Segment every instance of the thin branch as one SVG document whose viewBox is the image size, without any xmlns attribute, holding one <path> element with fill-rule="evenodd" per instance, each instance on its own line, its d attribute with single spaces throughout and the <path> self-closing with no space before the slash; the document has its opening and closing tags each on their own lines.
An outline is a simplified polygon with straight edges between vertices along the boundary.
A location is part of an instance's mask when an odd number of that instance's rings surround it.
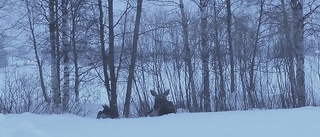
<svg viewBox="0 0 320 137">
<path fill-rule="evenodd" d="M 320 6 L 319 4 L 318 6 L 317 6 L 306 14 L 305 16 L 304 14 L 303 20 L 304 20 L 310 16 L 312 15 L 310 14 L 313 14 Z"/>
<path fill-rule="evenodd" d="M 114 26 L 114 27 L 117 26 L 125 15 L 128 14 L 129 10 L 133 7 L 129 4 L 131 3 L 127 3 L 125 11 L 124 10 L 123 15 L 122 13 L 119 19 L 118 19 Z"/>
<path fill-rule="evenodd" d="M 161 6 L 173 6 L 178 5 L 180 4 L 172 0 L 148 0 L 146 1 L 151 2 L 154 4 L 152 5 Z M 158 3 L 162 3 L 163 4 L 158 4 Z"/>
</svg>

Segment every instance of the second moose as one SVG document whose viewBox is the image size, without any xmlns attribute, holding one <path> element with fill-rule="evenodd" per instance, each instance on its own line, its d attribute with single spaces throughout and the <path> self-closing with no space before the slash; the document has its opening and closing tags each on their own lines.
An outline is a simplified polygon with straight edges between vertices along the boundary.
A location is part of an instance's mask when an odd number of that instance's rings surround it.
<svg viewBox="0 0 320 137">
<path fill-rule="evenodd" d="M 155 103 L 153 109 L 146 115 L 149 116 L 153 117 L 156 116 L 161 116 L 166 114 L 175 113 L 176 113 L 175 105 L 174 105 L 172 101 L 168 101 L 167 98 L 166 98 L 169 93 L 169 90 L 164 91 L 163 93 L 159 93 L 159 94 L 154 91 L 155 90 L 150 90 L 151 94 L 151 95 L 155 97 Z"/>
</svg>

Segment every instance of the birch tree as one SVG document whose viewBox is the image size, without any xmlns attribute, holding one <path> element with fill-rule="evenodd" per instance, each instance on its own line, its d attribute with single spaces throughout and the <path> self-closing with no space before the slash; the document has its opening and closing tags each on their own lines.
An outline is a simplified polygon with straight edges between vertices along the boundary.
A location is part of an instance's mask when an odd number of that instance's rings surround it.
<svg viewBox="0 0 320 137">
<path fill-rule="evenodd" d="M 61 6 L 62 12 L 62 24 L 61 28 L 62 34 L 63 55 L 63 63 L 64 67 L 63 72 L 63 81 L 64 79 L 63 88 L 62 104 L 64 112 L 65 111 L 67 111 L 69 107 L 70 89 L 70 58 L 69 60 L 70 45 L 68 35 L 68 0 L 62 0 L 62 8 Z"/>
<path fill-rule="evenodd" d="M 235 71 L 234 73 L 235 69 L 234 57 L 233 48 L 232 39 L 231 28 L 232 24 L 231 7 L 231 0 L 226 0 L 227 16 L 227 25 L 228 41 L 229 50 L 230 60 L 230 75 L 231 83 L 230 88 L 231 92 L 234 92 L 235 90 Z"/>
<path fill-rule="evenodd" d="M 56 21 L 57 23 L 56 15 L 57 11 L 55 5 L 56 7 L 57 0 L 49 0 L 48 7 L 49 5 L 49 32 L 50 36 L 49 39 L 51 50 L 51 54 L 50 52 L 51 58 L 51 87 L 53 94 L 53 102 L 56 108 L 57 107 L 61 104 L 61 93 L 59 87 L 60 82 L 59 81 L 58 62 L 57 41 L 56 36 L 57 30 Z"/>
<path fill-rule="evenodd" d="M 296 73 L 297 87 L 297 91 L 298 107 L 301 107 L 306 106 L 306 100 L 305 81 L 304 61 L 304 33 L 303 35 L 304 27 L 303 7 L 303 1 L 301 0 L 291 0 L 291 5 L 293 20 L 293 42 L 295 54 L 296 62 Z"/>
<path fill-rule="evenodd" d="M 295 108 L 297 105 L 297 88 L 296 78 L 294 70 L 294 49 L 291 32 L 292 32 L 290 28 L 289 15 L 288 15 L 284 0 L 281 0 L 281 9 L 283 21 L 283 25 L 282 25 L 284 32 L 285 38 L 285 42 L 286 44 L 284 48 L 287 49 L 289 49 L 287 54 L 285 57 L 288 59 L 288 75 L 290 83 L 291 91 L 292 104 Z"/>
<path fill-rule="evenodd" d="M 78 27 L 77 25 L 80 19 L 78 19 L 81 13 L 80 12 L 82 4 L 82 1 L 74 1 L 70 3 L 71 8 L 70 12 L 71 16 L 71 30 L 70 35 L 71 39 L 70 41 L 71 43 L 70 48 L 70 52 L 72 49 L 73 56 L 72 54 L 74 66 L 74 88 L 75 98 L 75 102 L 78 102 L 80 99 L 79 95 L 80 89 L 79 90 L 80 82 L 80 74 L 79 69 L 80 71 L 79 62 L 79 54 L 77 48 L 79 44 L 78 42 L 77 44 L 77 35 Z"/>
</svg>

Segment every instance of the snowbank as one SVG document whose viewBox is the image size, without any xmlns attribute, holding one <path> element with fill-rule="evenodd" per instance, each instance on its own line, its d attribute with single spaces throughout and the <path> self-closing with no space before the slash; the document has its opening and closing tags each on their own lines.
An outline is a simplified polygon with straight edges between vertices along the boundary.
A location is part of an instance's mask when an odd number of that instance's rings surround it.
<svg viewBox="0 0 320 137">
<path fill-rule="evenodd" d="M 0 136 L 3 137 L 86 137 L 168 137 L 194 137 L 198 136 L 205 137 L 318 137 L 320 134 L 319 130 L 320 124 L 320 107 L 304 107 L 306 108 L 290 109 L 268 110 L 234 111 L 230 112 L 193 113 L 188 113 L 172 114 L 159 117 L 130 118 L 114 119 L 99 119 L 85 117 L 81 117 L 73 115 L 37 115 L 28 113 L 20 114 L 5 115 L 0 116 L 2 124 L 5 120 L 5 124 L 0 125 L 1 126 L 6 126 L 4 131 L 0 127 Z"/>
<path fill-rule="evenodd" d="M 0 137 L 50 137 L 50 136 L 42 131 L 35 128 L 31 122 L 19 122 L 14 126 L 10 128 L 11 127 L 5 127 L 10 124 L 6 120 L 4 115 L 0 114 Z M 19 115 L 22 116 L 26 114 L 24 114 Z"/>
</svg>

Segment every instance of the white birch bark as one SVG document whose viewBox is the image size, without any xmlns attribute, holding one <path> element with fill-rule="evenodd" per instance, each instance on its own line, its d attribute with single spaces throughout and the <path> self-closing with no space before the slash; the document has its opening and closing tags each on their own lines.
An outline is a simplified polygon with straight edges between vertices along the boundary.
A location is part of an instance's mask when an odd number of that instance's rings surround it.
<svg viewBox="0 0 320 137">
<path fill-rule="evenodd" d="M 296 71 L 297 89 L 298 107 L 301 107 L 306 106 L 306 101 L 305 82 L 304 62 L 304 38 L 303 29 L 304 24 L 303 9 L 303 0 L 291 0 L 291 6 L 293 14 L 293 41 L 295 54 L 296 60 Z"/>
<path fill-rule="evenodd" d="M 62 0 L 62 29 L 61 27 L 62 32 L 62 36 L 63 54 L 63 63 L 64 67 L 63 72 L 63 81 L 64 79 L 63 88 L 63 92 L 62 101 L 63 111 L 67 111 L 69 107 L 70 89 L 70 61 L 69 57 L 70 47 L 68 36 L 68 14 L 68 10 L 67 8 L 68 4 L 68 0 Z"/>
<path fill-rule="evenodd" d="M 53 95 L 53 102 L 56 108 L 58 106 L 61 104 L 61 93 L 59 89 L 59 80 L 57 58 L 57 44 L 55 36 L 56 36 L 56 20 L 55 15 L 56 11 L 55 10 L 56 0 L 50 0 L 49 3 L 49 28 L 50 38 L 49 38 L 51 50 L 51 87 Z"/>
</svg>

